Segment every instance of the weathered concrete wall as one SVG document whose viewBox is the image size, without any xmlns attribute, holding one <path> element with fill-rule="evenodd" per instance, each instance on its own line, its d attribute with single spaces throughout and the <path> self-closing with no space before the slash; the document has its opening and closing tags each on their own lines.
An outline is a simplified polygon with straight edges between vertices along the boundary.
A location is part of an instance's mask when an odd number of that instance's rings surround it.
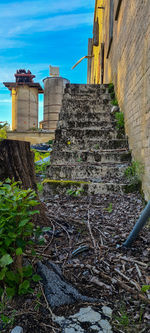
<svg viewBox="0 0 150 333">
<path fill-rule="evenodd" d="M 125 116 L 125 124 L 126 130 L 129 140 L 129 145 L 134 159 L 143 163 L 145 170 L 143 178 L 143 188 L 146 199 L 150 199 L 150 0 L 134 0 L 130 1 L 122 0 L 118 18 L 115 21 L 116 11 L 119 0 L 114 0 L 113 27 L 113 38 L 109 53 L 108 55 L 109 45 L 109 30 L 110 24 L 109 20 L 110 10 L 110 1 L 105 1 L 105 5 L 103 26 L 101 26 L 104 36 L 105 49 L 104 70 L 104 83 L 114 82 L 116 94 L 120 106 Z M 98 65 L 94 66 L 95 76 L 95 83 L 99 83 L 96 79 L 99 70 Z"/>
<path fill-rule="evenodd" d="M 64 91 L 66 84 L 70 82 L 68 80 L 61 77 L 48 77 L 44 79 L 44 118 L 43 122 L 40 122 L 40 126 L 41 128 L 51 130 L 55 130 L 57 126 L 58 119 L 60 110 L 62 105 L 62 100 Z"/>
<path fill-rule="evenodd" d="M 12 131 L 7 133 L 8 139 L 15 140 L 23 141 L 27 141 L 31 143 L 32 144 L 38 144 L 48 142 L 50 140 L 54 140 L 55 136 L 55 132 L 53 131 L 42 132 L 34 131 L 27 131 L 29 132 L 24 131 L 18 132 L 14 132 Z"/>
<path fill-rule="evenodd" d="M 15 103 L 16 103 L 15 107 L 15 111 L 13 115 L 12 114 L 12 118 L 15 118 L 15 123 L 12 119 L 12 124 L 15 124 L 16 127 L 12 130 L 18 129 L 16 130 L 28 130 L 32 128 L 38 128 L 38 89 L 29 87 L 25 85 L 16 88 L 16 94 Z M 14 106 L 12 103 L 12 107 Z"/>
</svg>

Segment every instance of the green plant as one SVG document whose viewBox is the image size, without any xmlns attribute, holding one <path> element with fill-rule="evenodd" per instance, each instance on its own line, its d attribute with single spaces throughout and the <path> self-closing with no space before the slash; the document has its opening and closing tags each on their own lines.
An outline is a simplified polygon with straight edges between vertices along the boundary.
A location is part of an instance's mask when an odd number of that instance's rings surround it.
<svg viewBox="0 0 150 333">
<path fill-rule="evenodd" d="M 142 163 L 138 161 L 132 161 L 131 165 L 125 169 L 124 174 L 127 179 L 128 179 L 129 183 L 126 190 L 128 192 L 132 192 L 137 190 L 141 190 L 142 181 L 142 177 L 144 173 L 144 167 Z"/>
<path fill-rule="evenodd" d="M 77 159 L 77 163 L 78 161 L 79 163 L 82 162 L 82 158 L 81 157 Z"/>
<path fill-rule="evenodd" d="M 32 216 L 40 212 L 36 209 L 33 208 L 40 203 L 36 200 L 36 193 L 30 189 L 24 190 L 20 188 L 20 182 L 15 182 L 8 179 L 4 182 L 0 182 L 0 297 L 2 297 L 5 292 L 8 297 L 12 297 L 16 294 L 21 295 L 32 291 L 30 284 L 31 280 L 34 281 L 41 278 L 33 274 L 33 270 L 31 264 L 23 268 L 23 255 L 27 249 L 31 251 L 33 247 L 33 242 L 31 238 L 34 234 L 34 225 L 32 222 Z"/>
<path fill-rule="evenodd" d="M 7 122 L 3 124 L 3 123 L 0 122 L 0 141 L 4 140 L 2 139 L 7 139 L 7 131 L 9 128 L 9 124 Z"/>
<path fill-rule="evenodd" d="M 110 213 L 111 213 L 113 209 L 112 208 L 112 204 L 111 202 L 107 208 L 104 208 L 104 210 L 105 210 Z"/>
<path fill-rule="evenodd" d="M 114 91 L 114 84 L 113 83 L 109 83 L 108 87 L 108 91 L 109 93 L 113 93 Z"/>
<path fill-rule="evenodd" d="M 99 149 L 99 144 L 96 144 L 94 148 L 97 149 Z"/>
<path fill-rule="evenodd" d="M 116 98 L 114 96 L 114 98 L 111 102 L 112 105 L 114 106 L 118 106 L 118 102 Z"/>
<path fill-rule="evenodd" d="M 119 130 L 124 130 L 124 116 L 123 112 L 116 112 L 115 114 L 116 124 L 116 128 Z"/>
<path fill-rule="evenodd" d="M 145 293 L 148 291 L 150 291 L 150 285 L 143 285 L 141 289 L 142 292 Z"/>
<path fill-rule="evenodd" d="M 46 172 L 47 167 L 51 164 L 50 163 L 48 160 L 48 162 L 38 163 L 35 164 L 35 170 L 36 174 L 45 174 Z"/>
<path fill-rule="evenodd" d="M 126 168 L 124 173 L 126 177 L 130 180 L 132 180 L 134 178 L 140 179 L 140 181 L 144 172 L 144 167 L 142 163 L 138 161 L 132 161 L 131 166 L 130 166 Z"/>
<path fill-rule="evenodd" d="M 79 196 L 80 194 L 84 192 L 85 191 L 81 188 L 77 188 L 79 189 L 68 189 L 66 192 L 67 194 L 75 196 Z"/>
<path fill-rule="evenodd" d="M 50 152 L 45 152 L 47 153 L 43 152 L 45 153 L 37 151 L 36 149 L 32 149 L 32 150 L 34 153 L 34 162 L 36 162 L 42 160 L 44 158 L 48 157 L 50 154 Z"/>
<path fill-rule="evenodd" d="M 53 145 L 53 140 L 48 140 L 50 141 L 46 142 L 46 144 Z"/>
<path fill-rule="evenodd" d="M 38 192 L 43 192 L 43 183 L 37 183 L 37 186 Z"/>
</svg>

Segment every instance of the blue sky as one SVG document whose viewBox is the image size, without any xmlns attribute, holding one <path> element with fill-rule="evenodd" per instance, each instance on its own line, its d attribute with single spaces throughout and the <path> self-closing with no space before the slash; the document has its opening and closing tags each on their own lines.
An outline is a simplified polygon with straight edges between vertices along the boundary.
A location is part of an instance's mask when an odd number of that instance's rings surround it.
<svg viewBox="0 0 150 333">
<path fill-rule="evenodd" d="M 0 90 L 0 121 L 7 121 L 11 124 L 11 99 L 10 92 L 3 86 L 2 82 L 7 81 L 14 81 L 14 74 L 17 69 L 23 68 L 27 70 L 30 69 L 35 76 L 34 82 L 38 82 L 43 86 L 43 79 L 49 75 L 49 65 L 60 66 L 60 75 L 68 79 L 73 83 L 86 83 L 87 71 L 87 60 L 85 60 L 72 71 L 71 68 L 82 56 L 87 55 L 88 38 L 92 37 L 92 30 L 95 0 L 29 0 L 0 0 Z M 42 120 L 43 106 L 43 96 L 39 95 L 39 120 Z"/>
</svg>

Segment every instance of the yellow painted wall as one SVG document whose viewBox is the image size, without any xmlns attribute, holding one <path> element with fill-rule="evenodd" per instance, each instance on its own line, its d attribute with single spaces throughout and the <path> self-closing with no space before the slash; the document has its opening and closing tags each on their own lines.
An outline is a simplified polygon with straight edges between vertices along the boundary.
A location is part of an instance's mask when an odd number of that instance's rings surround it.
<svg viewBox="0 0 150 333">
<path fill-rule="evenodd" d="M 99 27 L 99 45 L 97 46 L 93 46 L 92 55 L 94 55 L 94 57 L 92 59 L 92 64 L 91 79 L 91 83 L 99 84 L 100 82 L 100 59 L 101 43 L 103 43 L 103 25 L 104 13 L 104 9 L 97 8 L 100 7 L 104 7 L 104 4 L 105 0 L 97 0 L 95 4 L 95 11 L 94 18 L 94 22 L 96 22 L 98 17 Z"/>
<path fill-rule="evenodd" d="M 16 130 L 17 129 L 17 125 L 16 116 L 17 118 L 16 111 L 16 90 L 17 89 L 13 88 L 11 93 L 12 95 L 12 130 Z"/>
<path fill-rule="evenodd" d="M 105 49 L 104 62 L 104 83 L 114 82 L 116 95 L 121 109 L 124 113 L 125 119 L 125 126 L 130 148 L 134 159 L 143 163 L 144 164 L 143 187 L 146 199 L 150 199 L 150 0 L 131 0 L 133 1 L 122 0 L 119 15 L 117 20 L 115 20 L 116 11 L 119 0 L 114 0 L 114 17 L 113 38 L 108 59 L 107 54 L 109 43 L 109 22 L 110 0 L 104 0 L 104 8 L 105 6 L 102 29 L 99 34 L 104 36 Z M 93 47 L 93 52 L 94 58 L 91 77 L 93 83 L 99 83 L 98 77 L 100 70 L 97 59 L 100 45 L 97 48 Z M 99 14 L 96 0 L 95 11 L 95 19 Z"/>
</svg>

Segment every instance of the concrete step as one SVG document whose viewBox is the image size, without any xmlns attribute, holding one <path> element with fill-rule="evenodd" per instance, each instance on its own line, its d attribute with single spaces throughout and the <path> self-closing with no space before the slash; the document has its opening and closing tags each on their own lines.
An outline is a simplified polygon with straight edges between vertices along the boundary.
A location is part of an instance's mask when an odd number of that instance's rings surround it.
<svg viewBox="0 0 150 333">
<path fill-rule="evenodd" d="M 54 149 L 55 151 L 58 150 L 62 151 L 68 149 L 68 146 L 70 151 L 79 150 L 87 150 L 91 151 L 96 150 L 102 149 L 100 150 L 113 149 L 118 149 L 127 148 L 128 150 L 128 143 L 127 139 L 113 139 L 103 140 L 100 138 L 92 138 L 88 140 L 88 141 L 83 138 L 74 141 L 62 140 L 57 139 L 59 140 L 55 140 Z"/>
<path fill-rule="evenodd" d="M 68 93 L 72 95 L 80 95 L 84 94 L 82 95 L 88 94 L 86 93 L 92 94 L 96 93 L 103 94 L 107 92 L 108 94 L 108 85 L 106 84 L 107 85 L 89 84 L 70 84 L 68 83 L 65 88 L 65 94 Z"/>
<path fill-rule="evenodd" d="M 73 183 L 72 181 L 58 181 L 58 182 L 54 180 L 53 181 L 49 179 L 49 182 L 48 179 L 46 184 L 45 182 L 44 191 L 44 195 L 47 200 L 50 195 L 62 194 L 65 195 L 69 192 L 67 191 L 70 190 L 74 191 L 74 193 L 78 190 L 81 195 L 93 195 L 101 193 L 102 194 L 109 194 L 113 192 L 117 192 L 124 193 L 126 190 L 128 186 L 127 184 L 118 184 L 114 182 L 102 183 L 87 183 L 77 182 L 77 181 Z"/>
<path fill-rule="evenodd" d="M 102 122 L 106 121 L 107 122 L 111 122 L 115 121 L 114 118 L 114 116 L 110 114 L 110 110 L 108 111 L 101 110 L 97 112 L 92 111 L 85 111 L 85 112 L 80 109 L 79 109 L 74 112 L 73 112 L 70 110 L 66 110 L 64 113 L 63 109 L 59 116 L 59 121 L 67 121 L 65 122 L 71 121 L 78 122 L 82 121 L 83 122 L 92 122 L 90 123 L 97 122 Z"/>
<path fill-rule="evenodd" d="M 103 181 L 109 181 L 114 182 L 114 178 L 117 183 L 121 182 L 125 182 L 124 172 L 126 168 L 129 164 L 127 162 L 125 163 L 112 164 L 108 163 L 93 163 L 89 164 L 84 162 L 80 163 L 76 162 L 78 163 L 72 163 L 64 164 L 62 163 L 58 165 L 52 163 L 48 171 L 48 177 L 52 179 L 58 179 L 56 180 L 64 179 L 81 180 L 88 181 L 86 180 L 92 181 L 96 179 L 100 182 Z"/>
<path fill-rule="evenodd" d="M 83 129 L 79 128 L 73 129 L 57 129 L 55 133 L 55 140 L 58 141 L 62 140 L 68 142 L 68 141 L 73 142 L 77 141 L 80 139 L 84 140 L 88 143 L 90 139 L 94 138 L 98 140 L 102 139 L 105 140 L 117 139 L 118 138 L 118 133 L 112 129 L 112 127 L 108 128 Z M 120 138 L 121 138 L 121 134 L 119 137 Z M 123 133 L 122 136 L 123 137 L 124 137 Z"/>
<path fill-rule="evenodd" d="M 80 150 L 76 151 L 62 151 L 54 150 L 54 151 L 51 155 L 51 163 L 55 163 L 53 164 L 58 165 L 61 163 L 73 163 L 80 162 L 93 163 L 97 162 L 106 163 L 114 163 L 129 162 L 131 161 L 131 155 L 129 151 L 107 151 L 109 152 L 103 151 L 95 150 L 91 152 L 87 150 L 85 151 Z"/>
<path fill-rule="evenodd" d="M 115 131 L 116 127 L 116 121 L 105 120 L 101 121 L 93 120 L 94 121 L 88 120 L 82 121 L 74 121 L 72 120 L 70 121 L 66 119 L 67 120 L 60 120 L 58 126 L 59 129 L 64 129 L 62 128 L 69 129 L 73 129 L 82 128 L 86 129 L 105 128 L 113 128 Z"/>
</svg>

